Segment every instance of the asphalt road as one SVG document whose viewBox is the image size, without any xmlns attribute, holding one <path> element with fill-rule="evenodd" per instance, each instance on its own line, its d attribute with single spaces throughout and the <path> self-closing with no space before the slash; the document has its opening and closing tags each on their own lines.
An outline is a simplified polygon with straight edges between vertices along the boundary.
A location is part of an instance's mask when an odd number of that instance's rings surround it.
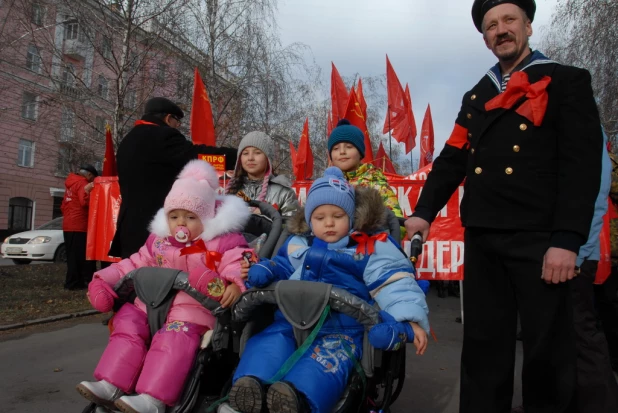
<svg viewBox="0 0 618 413">
<path fill-rule="evenodd" d="M 40 412 L 59 413 L 80 412 L 86 404 L 73 387 L 82 380 L 89 380 L 107 341 L 107 328 L 101 325 L 99 316 L 58 323 L 0 335 L 0 404 L 2 413 L 31 413 Z M 459 301 L 455 298 L 440 299 L 430 293 L 431 322 L 438 339 L 437 343 L 431 340 L 428 350 L 424 356 L 416 356 L 409 350 L 406 366 L 407 375 L 404 390 L 392 409 L 392 413 L 406 413 L 413 411 L 424 413 L 457 413 L 459 392 L 459 372 L 462 326 L 454 321 L 459 314 Z M 513 406 L 521 403 L 520 377 L 516 377 L 516 386 Z M 518 366 L 515 371 L 521 371 L 521 346 L 518 344 Z"/>
</svg>

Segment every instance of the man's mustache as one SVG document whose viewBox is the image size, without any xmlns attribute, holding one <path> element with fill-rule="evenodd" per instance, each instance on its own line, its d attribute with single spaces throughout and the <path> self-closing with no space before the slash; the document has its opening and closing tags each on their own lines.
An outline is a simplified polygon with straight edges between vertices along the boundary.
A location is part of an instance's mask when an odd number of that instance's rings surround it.
<svg viewBox="0 0 618 413">
<path fill-rule="evenodd" d="M 499 36 L 496 41 L 496 45 L 498 45 L 503 42 L 506 41 L 515 41 L 515 37 L 509 34 L 506 34 Z"/>
</svg>

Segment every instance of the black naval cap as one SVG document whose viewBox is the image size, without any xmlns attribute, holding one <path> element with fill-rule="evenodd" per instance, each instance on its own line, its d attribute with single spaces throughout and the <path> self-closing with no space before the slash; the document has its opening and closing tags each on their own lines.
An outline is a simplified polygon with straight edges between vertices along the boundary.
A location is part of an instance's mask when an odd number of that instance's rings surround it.
<svg viewBox="0 0 618 413">
<path fill-rule="evenodd" d="M 85 164 L 80 166 L 80 170 L 84 170 L 91 173 L 92 174 L 96 177 L 99 175 L 98 172 L 95 167 L 90 164 Z"/>
<path fill-rule="evenodd" d="M 178 105 L 174 103 L 170 100 L 166 98 L 162 97 L 155 97 L 150 99 L 146 102 L 144 114 L 146 115 L 151 114 L 170 114 L 182 119 L 185 115 Z"/>
<path fill-rule="evenodd" d="M 536 9 L 535 0 L 475 0 L 472 7 L 472 16 L 474 24 L 478 31 L 482 33 L 482 24 L 484 15 L 492 8 L 501 4 L 509 3 L 514 4 L 524 10 L 530 21 L 533 21 Z"/>
</svg>

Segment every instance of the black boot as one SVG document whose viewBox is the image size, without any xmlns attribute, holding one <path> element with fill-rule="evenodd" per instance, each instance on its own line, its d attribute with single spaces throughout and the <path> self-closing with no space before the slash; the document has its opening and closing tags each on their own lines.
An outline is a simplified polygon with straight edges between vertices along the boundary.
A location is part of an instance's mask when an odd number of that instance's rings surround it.
<svg viewBox="0 0 618 413">
<path fill-rule="evenodd" d="M 285 382 L 277 382 L 269 387 L 266 397 L 268 409 L 269 413 L 310 413 L 310 408 L 304 396 L 297 391 L 292 384 Z"/>
<path fill-rule="evenodd" d="M 448 294 L 449 296 L 453 296 L 459 298 L 460 296 L 460 288 L 459 281 L 450 281 L 448 285 Z"/>
<path fill-rule="evenodd" d="M 438 297 L 442 298 L 446 298 L 448 293 L 447 291 L 446 282 L 444 281 L 437 281 L 437 285 Z"/>
<path fill-rule="evenodd" d="M 229 402 L 231 407 L 235 410 L 244 413 L 261 413 L 264 403 L 264 388 L 258 379 L 252 376 L 245 376 L 238 379 L 233 385 L 229 394 Z"/>
</svg>

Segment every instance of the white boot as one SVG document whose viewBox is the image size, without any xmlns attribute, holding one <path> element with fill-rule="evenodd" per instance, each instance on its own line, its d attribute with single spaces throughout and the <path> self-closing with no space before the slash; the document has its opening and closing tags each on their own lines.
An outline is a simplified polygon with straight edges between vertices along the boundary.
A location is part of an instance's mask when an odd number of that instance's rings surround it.
<svg viewBox="0 0 618 413">
<path fill-rule="evenodd" d="M 115 405 L 121 412 L 126 413 L 165 413 L 166 407 L 163 402 L 153 397 L 146 394 L 138 394 L 140 395 L 128 396 L 123 396 L 117 400 L 116 399 Z"/>
<path fill-rule="evenodd" d="M 82 396 L 98 405 L 114 408 L 114 401 L 123 395 L 122 391 L 112 384 L 104 380 L 93 382 L 83 381 L 75 387 Z"/>
</svg>

